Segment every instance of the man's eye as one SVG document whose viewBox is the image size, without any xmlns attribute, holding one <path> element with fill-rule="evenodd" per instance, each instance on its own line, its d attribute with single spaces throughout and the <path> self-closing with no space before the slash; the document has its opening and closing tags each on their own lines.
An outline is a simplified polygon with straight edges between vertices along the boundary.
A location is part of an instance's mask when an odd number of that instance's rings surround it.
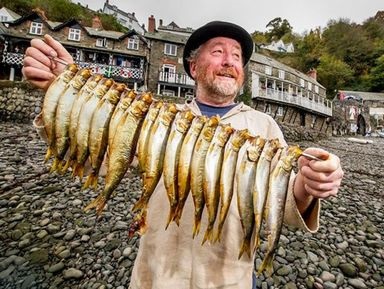
<svg viewBox="0 0 384 289">
<path fill-rule="evenodd" d="M 214 54 L 221 54 L 222 52 L 222 50 L 216 49 L 218 50 L 214 50 L 213 53 Z"/>
</svg>

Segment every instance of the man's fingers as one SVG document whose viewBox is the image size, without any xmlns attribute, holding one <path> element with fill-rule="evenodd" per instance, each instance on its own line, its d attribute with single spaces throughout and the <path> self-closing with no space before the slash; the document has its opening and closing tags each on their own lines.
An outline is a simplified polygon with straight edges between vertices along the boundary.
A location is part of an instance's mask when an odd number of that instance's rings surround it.
<svg viewBox="0 0 384 289">
<path fill-rule="evenodd" d="M 52 65 L 52 61 L 49 57 L 48 58 L 46 53 L 45 55 L 45 52 L 37 48 L 33 47 L 29 47 L 28 49 L 27 47 L 26 54 L 25 52 L 26 57 L 34 58 L 37 62 L 38 61 L 47 67 L 49 67 L 49 69 Z"/>
<path fill-rule="evenodd" d="M 337 195 L 337 189 L 325 190 L 317 190 L 307 185 L 305 185 L 305 188 L 308 193 L 316 198 L 325 199 L 332 197 Z"/>
<path fill-rule="evenodd" d="M 24 67 L 32 67 L 46 71 L 50 72 L 51 69 L 41 62 L 36 60 L 35 58 L 28 56 L 27 55 L 24 59 L 23 63 Z"/>
<path fill-rule="evenodd" d="M 48 71 L 33 67 L 34 66 L 24 66 L 22 69 L 23 74 L 27 79 L 31 81 L 32 79 L 38 81 L 39 81 L 45 80 L 51 82 L 55 77 L 56 76 L 49 71 Z"/>
<path fill-rule="evenodd" d="M 49 54 L 49 55 L 53 56 L 57 57 L 56 56 L 70 63 L 74 61 L 73 60 L 71 56 L 67 51 L 61 44 L 61 43 L 57 41 L 52 37 L 50 35 L 46 34 L 45 36 L 44 34 L 44 39 L 48 45 L 52 47 L 57 55 L 53 55 L 51 51 Z"/>
</svg>

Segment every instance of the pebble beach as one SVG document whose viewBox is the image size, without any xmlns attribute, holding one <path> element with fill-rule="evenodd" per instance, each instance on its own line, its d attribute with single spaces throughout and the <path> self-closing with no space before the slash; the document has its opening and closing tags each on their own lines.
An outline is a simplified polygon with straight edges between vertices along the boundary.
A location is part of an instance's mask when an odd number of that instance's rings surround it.
<svg viewBox="0 0 384 289">
<path fill-rule="evenodd" d="M 98 193 L 88 190 L 81 191 L 81 183 L 67 175 L 48 174 L 48 165 L 43 163 L 46 145 L 39 137 L 31 124 L 19 124 L 0 121 L 0 288 L 20 289 L 33 288 L 80 288 L 93 289 L 114 288 L 121 289 L 128 288 L 133 264 L 136 256 L 140 238 L 136 235 L 129 240 L 127 230 L 132 217 L 131 208 L 141 194 L 140 177 L 133 171 L 128 173 L 118 188 L 114 197 L 110 200 L 101 217 L 97 217 L 94 212 L 84 213 L 83 209 Z M 259 276 L 256 288 L 315 288 L 319 289 L 348 288 L 384 288 L 384 138 L 368 138 L 372 143 L 363 144 L 350 141 L 347 137 L 328 137 L 315 142 L 303 141 L 296 143 L 303 147 L 317 146 L 339 155 L 345 174 L 342 186 L 337 197 L 322 201 L 320 230 L 313 234 L 296 229 L 284 227 L 274 262 L 274 273 L 271 277 Z M 262 262 L 264 245 L 254 260 L 256 268 Z"/>
</svg>

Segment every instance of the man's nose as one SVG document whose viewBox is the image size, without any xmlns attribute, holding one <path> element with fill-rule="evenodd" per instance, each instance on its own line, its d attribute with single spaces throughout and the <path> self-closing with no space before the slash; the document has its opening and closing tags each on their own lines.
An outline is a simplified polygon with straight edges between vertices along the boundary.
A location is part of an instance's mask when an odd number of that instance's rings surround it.
<svg viewBox="0 0 384 289">
<path fill-rule="evenodd" d="M 230 67 L 234 66 L 235 61 L 234 56 L 229 53 L 225 53 L 223 57 L 223 66 Z"/>
</svg>

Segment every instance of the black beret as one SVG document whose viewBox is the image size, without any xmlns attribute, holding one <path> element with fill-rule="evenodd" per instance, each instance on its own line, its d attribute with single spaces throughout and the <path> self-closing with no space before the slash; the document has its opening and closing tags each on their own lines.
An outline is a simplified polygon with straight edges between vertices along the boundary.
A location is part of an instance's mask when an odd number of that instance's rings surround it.
<svg viewBox="0 0 384 289">
<path fill-rule="evenodd" d="M 254 48 L 254 44 L 252 39 L 249 33 L 243 28 L 235 24 L 227 22 L 219 21 L 214 21 L 208 23 L 194 31 L 190 36 L 187 41 L 184 50 L 183 57 L 183 61 L 184 69 L 191 78 L 189 63 L 188 58 L 190 57 L 190 53 L 204 43 L 211 39 L 215 37 L 225 37 L 233 39 L 239 42 L 241 46 L 242 50 L 244 65 L 245 66 L 248 62 L 253 52 Z"/>
</svg>

